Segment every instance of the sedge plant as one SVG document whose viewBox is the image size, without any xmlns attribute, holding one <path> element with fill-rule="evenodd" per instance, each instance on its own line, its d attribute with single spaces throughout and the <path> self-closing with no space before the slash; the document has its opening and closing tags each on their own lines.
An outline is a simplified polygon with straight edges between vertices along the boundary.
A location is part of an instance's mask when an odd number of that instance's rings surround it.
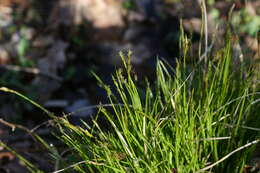
<svg viewBox="0 0 260 173">
<path fill-rule="evenodd" d="M 214 55 L 208 54 L 207 61 L 191 64 L 186 64 L 186 59 L 188 47 L 187 39 L 183 34 L 182 46 L 186 48 L 182 56 L 178 61 L 176 67 L 172 67 L 162 60 L 158 60 L 157 65 L 155 82 L 146 82 L 146 88 L 141 89 L 132 73 L 131 54 L 125 55 L 121 53 L 123 68 L 118 69 L 113 76 L 116 91 L 112 91 L 110 86 L 104 84 L 100 78 L 96 76 L 100 84 L 106 91 L 111 106 L 109 110 L 101 105 L 92 126 L 82 121 L 82 126 L 76 126 L 70 123 L 66 116 L 58 118 L 50 114 L 60 132 L 57 136 L 68 148 L 64 153 L 55 148 L 55 152 L 51 151 L 55 162 L 55 173 L 62 172 L 105 172 L 132 172 L 141 173 L 176 172 L 180 173 L 197 172 L 244 172 L 245 166 L 249 163 L 259 138 L 259 130 L 258 126 L 260 122 L 259 109 L 259 93 L 253 82 L 253 70 L 242 64 L 238 65 L 233 63 L 232 46 L 229 35 L 227 37 L 225 46 Z M 102 127 L 97 120 L 101 117 L 106 120 L 107 128 Z M 41 107 L 32 101 L 31 103 Z M 49 112 L 43 108 L 44 112 Z"/>
<path fill-rule="evenodd" d="M 69 127 L 65 124 L 59 124 L 64 133 L 60 139 L 72 149 L 71 155 L 78 158 L 79 163 L 72 167 L 80 172 L 172 172 L 176 171 L 181 173 L 194 172 L 243 172 L 249 161 L 256 143 L 258 143 L 259 132 L 258 125 L 260 120 L 258 99 L 260 94 L 253 86 L 250 70 L 241 65 L 239 72 L 233 62 L 232 55 L 232 46 L 228 35 L 226 44 L 220 51 L 204 64 L 199 62 L 193 66 L 185 64 L 185 61 L 179 61 L 174 69 L 158 59 L 156 81 L 152 85 L 147 82 L 145 93 L 138 86 L 132 73 L 131 58 L 130 54 L 126 57 L 122 53 L 124 68 L 117 70 L 113 78 L 117 94 L 113 93 L 109 86 L 105 84 L 97 77 L 100 83 L 106 91 L 113 110 L 107 109 L 101 106 L 98 115 L 106 118 L 110 128 L 102 128 L 95 119 L 92 128 L 85 124 L 85 129 L 78 127 Z M 68 169 L 73 168 L 68 165 Z"/>
</svg>

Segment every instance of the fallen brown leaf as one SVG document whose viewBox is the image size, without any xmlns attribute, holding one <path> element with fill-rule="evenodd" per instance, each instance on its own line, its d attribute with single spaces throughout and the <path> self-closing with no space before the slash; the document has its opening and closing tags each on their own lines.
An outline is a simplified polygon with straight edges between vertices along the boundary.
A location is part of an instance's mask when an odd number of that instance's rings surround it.
<svg viewBox="0 0 260 173">
<path fill-rule="evenodd" d="M 0 160 L 2 161 L 5 160 L 3 161 L 8 162 L 14 159 L 16 157 L 10 152 L 0 152 Z"/>
<path fill-rule="evenodd" d="M 95 28 L 99 28 L 116 27 L 114 26 L 120 27 L 124 25 L 123 18 L 123 12 L 119 1 L 115 0 L 100 0 L 96 1 L 90 0 L 59 0 L 59 1 L 53 9 L 51 13 L 50 20 L 50 22 L 54 27 L 63 24 L 67 25 L 80 24 L 85 21 L 87 21 L 92 24 Z"/>
</svg>

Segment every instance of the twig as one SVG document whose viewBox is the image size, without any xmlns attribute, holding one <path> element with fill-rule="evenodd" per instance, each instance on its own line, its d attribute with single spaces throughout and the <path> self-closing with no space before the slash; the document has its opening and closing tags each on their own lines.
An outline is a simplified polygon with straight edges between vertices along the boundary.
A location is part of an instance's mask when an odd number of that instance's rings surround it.
<svg viewBox="0 0 260 173">
<path fill-rule="evenodd" d="M 29 131 L 32 132 L 32 133 L 36 131 L 38 129 L 44 125 L 47 125 L 53 123 L 53 120 L 49 120 L 45 121 L 37 125 Z"/>
<path fill-rule="evenodd" d="M 1 118 L 0 119 L 0 123 L 1 123 L 11 128 L 13 132 L 16 128 L 19 128 L 25 131 L 29 132 L 31 131 L 23 126 L 14 124 L 13 124 L 4 120 Z"/>
<path fill-rule="evenodd" d="M 91 109 L 97 109 L 103 107 L 121 106 L 121 107 L 125 106 L 124 104 L 120 103 L 118 104 L 103 104 L 88 106 L 80 108 L 77 110 L 64 115 L 64 117 L 67 117 L 72 116 L 72 115 L 82 111 L 85 111 Z M 47 125 L 52 123 L 56 120 L 48 120 L 36 126 L 29 131 L 33 132 L 35 131 L 39 128 L 44 125 Z M 132 105 L 129 105 L 129 107 L 132 107 Z"/>
<path fill-rule="evenodd" d="M 60 82 L 64 81 L 63 80 L 62 78 L 56 75 L 46 72 L 41 71 L 37 68 L 21 67 L 22 66 L 12 65 L 8 65 L 4 64 L 6 65 L 0 65 L 0 68 L 11 71 L 21 72 L 30 73 L 36 75 L 40 75 L 45 76 L 52 79 L 56 80 Z"/>
<path fill-rule="evenodd" d="M 207 138 L 203 138 L 196 141 L 209 141 L 218 140 L 222 140 L 231 139 L 231 137 L 229 136 L 225 137 L 215 137 Z"/>
<path fill-rule="evenodd" d="M 125 105 L 121 103 L 117 104 L 102 104 L 89 106 L 83 107 L 79 109 L 76 111 L 66 114 L 66 116 L 69 116 L 75 114 L 79 112 L 84 111 L 91 109 L 97 109 L 103 107 L 110 107 L 117 106 L 118 107 L 119 106 L 124 107 Z M 132 105 L 128 105 L 131 107 L 132 107 Z"/>
<path fill-rule="evenodd" d="M 206 167 L 195 172 L 196 173 L 204 172 L 205 171 L 212 168 L 218 164 L 222 162 L 228 158 L 232 155 L 239 151 L 248 147 L 252 145 L 257 144 L 260 140 L 255 140 L 251 142 L 246 144 L 245 145 L 238 148 L 228 154 L 216 162 Z"/>
<path fill-rule="evenodd" d="M 32 137 L 34 141 L 40 143 L 40 144 L 42 143 L 38 141 L 36 136 L 27 128 L 21 125 L 14 124 L 6 121 L 1 118 L 0 119 L 0 123 L 1 123 L 11 128 L 13 132 L 16 128 L 18 128 L 25 131 L 26 132 Z"/>
<path fill-rule="evenodd" d="M 244 125 L 240 126 L 236 125 L 232 125 L 225 123 L 224 124 L 224 125 L 231 128 L 238 127 L 245 129 L 246 129 L 254 131 L 260 131 L 260 128 L 251 127 L 247 126 L 242 126 Z"/>
<path fill-rule="evenodd" d="M 80 161 L 80 162 L 73 164 L 65 168 L 52 172 L 53 173 L 57 173 L 62 172 L 68 169 L 78 166 L 78 165 L 86 163 L 86 164 L 89 163 L 87 164 L 100 165 L 104 165 L 104 163 L 99 163 L 91 161 Z"/>
<path fill-rule="evenodd" d="M 202 3 L 203 14 L 204 22 L 204 26 L 205 42 L 205 46 L 204 44 L 205 48 L 205 62 L 207 62 L 207 58 L 208 46 L 208 23 L 207 19 L 208 20 L 207 16 L 207 12 L 205 0 L 202 0 L 201 4 Z"/>
</svg>

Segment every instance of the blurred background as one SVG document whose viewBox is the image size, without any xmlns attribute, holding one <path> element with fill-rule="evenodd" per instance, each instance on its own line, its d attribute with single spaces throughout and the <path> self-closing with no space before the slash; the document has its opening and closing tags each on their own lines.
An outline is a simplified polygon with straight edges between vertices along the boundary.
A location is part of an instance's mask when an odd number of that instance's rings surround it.
<svg viewBox="0 0 260 173">
<path fill-rule="evenodd" d="M 19 91 L 43 106 L 59 115 L 76 111 L 80 108 L 84 108 L 102 103 L 108 103 L 105 91 L 99 87 L 93 73 L 97 74 L 106 83 L 112 86 L 113 82 L 111 76 L 116 68 L 120 68 L 122 64 L 119 50 L 126 54 L 130 49 L 133 53 L 132 60 L 134 72 L 141 88 L 143 84 L 142 82 L 146 77 L 152 84 L 155 74 L 156 59 L 163 59 L 173 66 L 177 59 L 181 58 L 179 47 L 180 27 L 182 23 L 184 31 L 189 37 L 192 44 L 188 59 L 191 62 L 197 61 L 200 55 L 199 44 L 204 35 L 201 35 L 202 17 L 200 0 L 54 0 L 50 1 L 40 0 L 0 0 L 0 85 Z M 259 48 L 257 40 L 260 40 L 260 34 L 256 37 L 260 26 L 260 1 L 254 0 L 249 1 L 229 0 L 206 0 L 207 10 L 208 33 L 209 45 L 213 51 L 223 46 L 224 38 L 227 28 L 231 28 L 234 50 L 233 55 L 243 55 L 243 61 L 257 63 L 259 58 L 258 52 Z M 22 124 L 30 129 L 47 120 L 47 116 L 31 105 L 12 95 L 1 93 L 0 98 L 0 118 L 13 123 Z M 31 139 L 27 136 L 22 135 L 10 136 L 10 132 L 7 127 L 0 125 L 0 138 L 7 143 L 25 153 L 33 148 Z M 0 153 L 0 169 L 8 167 L 13 171 L 22 173 L 23 167 L 14 158 L 11 153 Z M 90 108 L 74 114 L 72 119 L 76 124 L 78 119 L 88 119 L 95 114 L 95 109 Z M 34 160 L 40 165 L 45 165 L 47 171 L 48 168 L 40 151 L 27 157 Z M 44 128 L 40 133 L 49 135 L 48 128 Z"/>
</svg>

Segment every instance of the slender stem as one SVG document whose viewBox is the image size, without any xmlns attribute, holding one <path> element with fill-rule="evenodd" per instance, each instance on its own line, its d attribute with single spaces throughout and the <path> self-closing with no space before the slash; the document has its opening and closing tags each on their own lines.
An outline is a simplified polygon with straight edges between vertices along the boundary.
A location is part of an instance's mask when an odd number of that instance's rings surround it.
<svg viewBox="0 0 260 173">
<path fill-rule="evenodd" d="M 228 158 L 232 155 L 241 150 L 251 146 L 258 143 L 260 140 L 255 140 L 251 142 L 246 144 L 243 146 L 242 146 L 231 152 L 216 162 L 206 167 L 195 172 L 196 173 L 204 172 L 205 171 L 212 168 L 218 164 L 222 162 Z"/>
</svg>

